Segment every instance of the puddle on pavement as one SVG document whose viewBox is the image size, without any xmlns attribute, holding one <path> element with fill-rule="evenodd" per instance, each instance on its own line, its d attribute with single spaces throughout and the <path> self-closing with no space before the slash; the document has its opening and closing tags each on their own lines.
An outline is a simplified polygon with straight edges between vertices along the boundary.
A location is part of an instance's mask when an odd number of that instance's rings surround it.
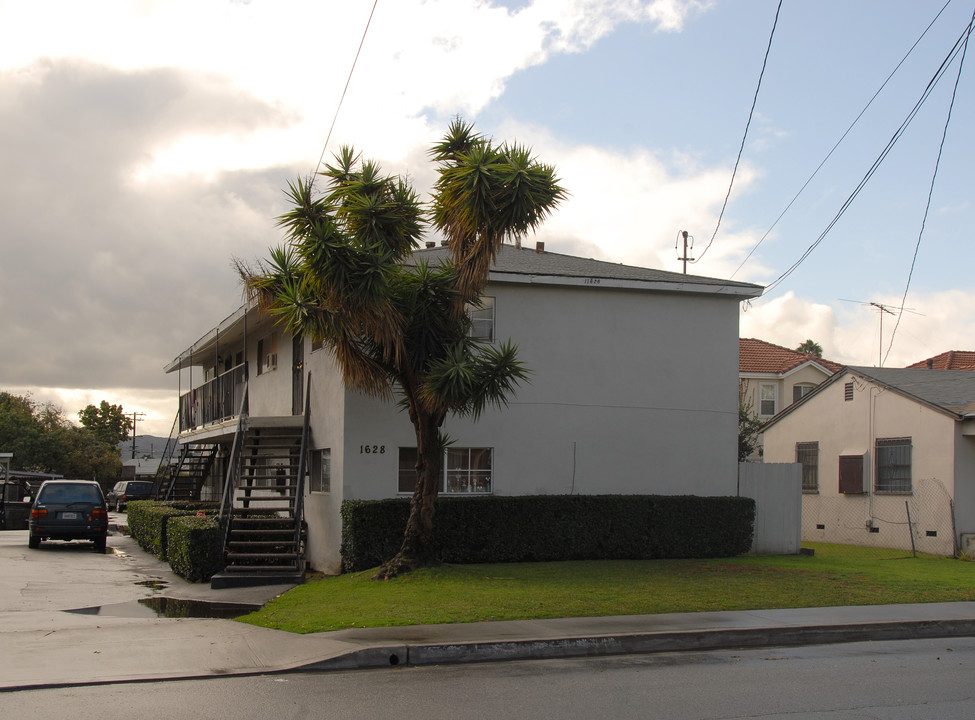
<svg viewBox="0 0 975 720">
<path fill-rule="evenodd" d="M 123 603 L 74 609 L 65 611 L 78 614 L 133 618 L 151 618 L 155 617 L 180 618 L 232 619 L 259 610 L 261 605 L 256 604 L 219 602 L 158 597 L 151 597 Z"/>
<path fill-rule="evenodd" d="M 151 580 L 138 581 L 134 583 L 135 585 L 149 588 L 155 590 L 161 590 L 165 589 L 168 585 L 166 582 L 159 579 L 149 579 Z"/>
</svg>

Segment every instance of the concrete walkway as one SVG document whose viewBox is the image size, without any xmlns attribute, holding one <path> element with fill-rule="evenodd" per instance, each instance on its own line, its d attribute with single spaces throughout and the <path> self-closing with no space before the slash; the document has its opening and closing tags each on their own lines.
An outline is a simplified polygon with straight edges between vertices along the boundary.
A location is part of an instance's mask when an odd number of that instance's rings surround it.
<svg viewBox="0 0 975 720">
<path fill-rule="evenodd" d="M 130 538 L 116 532 L 109 540 L 109 553 L 95 555 L 89 543 L 44 543 L 39 550 L 28 550 L 26 531 L 0 532 L 0 691 L 59 686 L 268 673 L 298 670 L 328 670 L 523 659 L 736 648 L 933 637 L 975 636 L 975 602 L 608 617 L 355 629 L 299 636 L 228 620 L 159 617 L 138 600 L 166 598 L 214 603 L 264 603 L 289 588 L 283 586 L 212 590 L 207 584 L 190 584 L 173 575 L 167 566 L 141 551 Z"/>
</svg>

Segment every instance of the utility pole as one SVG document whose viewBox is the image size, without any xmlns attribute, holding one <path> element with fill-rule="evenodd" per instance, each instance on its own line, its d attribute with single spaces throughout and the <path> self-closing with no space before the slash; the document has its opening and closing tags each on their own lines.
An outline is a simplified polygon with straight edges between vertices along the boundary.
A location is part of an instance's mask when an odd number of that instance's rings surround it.
<svg viewBox="0 0 975 720">
<path fill-rule="evenodd" d="M 144 412 L 132 412 L 131 414 L 133 423 L 132 432 L 132 444 L 131 459 L 136 459 L 136 425 L 138 419 L 147 417 Z"/>
<path fill-rule="evenodd" d="M 694 258 L 689 256 L 689 251 L 693 250 L 693 236 L 689 236 L 688 231 L 679 231 L 677 241 L 675 245 L 675 251 L 682 238 L 683 242 L 683 256 L 678 255 L 677 259 L 683 261 L 683 274 L 687 274 L 687 265 L 688 261 L 694 262 Z"/>
</svg>

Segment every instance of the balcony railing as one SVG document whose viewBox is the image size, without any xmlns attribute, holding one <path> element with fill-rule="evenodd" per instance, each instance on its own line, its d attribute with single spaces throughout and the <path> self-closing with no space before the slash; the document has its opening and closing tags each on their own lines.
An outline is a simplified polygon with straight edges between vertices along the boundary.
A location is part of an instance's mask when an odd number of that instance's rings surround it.
<svg viewBox="0 0 975 720">
<path fill-rule="evenodd" d="M 229 370 L 210 381 L 194 389 L 180 397 L 179 418 L 180 433 L 228 420 L 236 416 L 243 400 L 248 366 L 244 363 Z"/>
</svg>

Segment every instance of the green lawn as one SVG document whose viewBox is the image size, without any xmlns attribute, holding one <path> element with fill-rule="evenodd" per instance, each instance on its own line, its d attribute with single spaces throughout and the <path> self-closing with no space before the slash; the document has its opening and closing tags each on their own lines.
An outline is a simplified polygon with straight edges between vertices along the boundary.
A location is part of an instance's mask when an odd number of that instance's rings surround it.
<svg viewBox="0 0 975 720">
<path fill-rule="evenodd" d="M 240 621 L 301 634 L 347 628 L 520 619 L 827 606 L 975 600 L 975 562 L 930 556 L 913 557 L 904 551 L 810 544 L 815 556 L 751 556 L 703 560 L 603 561 L 476 565 L 449 565 L 421 570 L 387 582 L 371 582 L 369 572 L 310 580 L 277 599 Z"/>
</svg>

